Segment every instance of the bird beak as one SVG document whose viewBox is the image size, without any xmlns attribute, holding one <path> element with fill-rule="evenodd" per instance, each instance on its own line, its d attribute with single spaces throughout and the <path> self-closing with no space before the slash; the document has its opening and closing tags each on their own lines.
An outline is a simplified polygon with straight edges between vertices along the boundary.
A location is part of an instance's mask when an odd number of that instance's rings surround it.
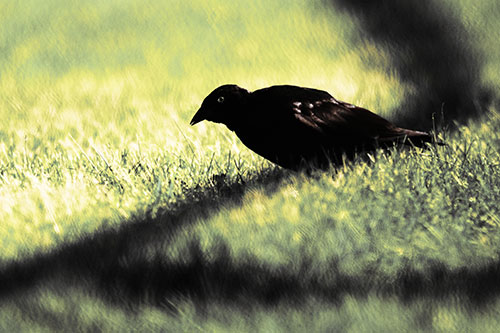
<svg viewBox="0 0 500 333">
<path fill-rule="evenodd" d="M 203 108 L 200 108 L 193 117 L 190 123 L 191 127 L 192 126 L 206 119 L 205 117 L 205 113 Z"/>
</svg>

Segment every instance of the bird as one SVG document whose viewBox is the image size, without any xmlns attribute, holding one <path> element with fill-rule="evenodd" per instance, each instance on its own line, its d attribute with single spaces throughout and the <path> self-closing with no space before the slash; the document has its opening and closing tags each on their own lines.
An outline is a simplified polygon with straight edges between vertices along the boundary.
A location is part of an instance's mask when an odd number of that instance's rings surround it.
<svg viewBox="0 0 500 333">
<path fill-rule="evenodd" d="M 390 147 L 397 144 L 425 147 L 427 143 L 435 142 L 432 135 L 425 132 L 398 127 L 389 121 L 366 109 L 336 99 L 326 91 L 310 88 L 291 85 L 276 85 L 256 90 L 252 92 L 234 84 L 225 84 L 212 91 L 203 101 L 189 124 L 194 125 L 205 120 L 226 125 L 229 130 L 233 131 L 246 147 L 270 161 L 286 169 L 299 170 L 305 168 L 314 168 L 325 169 L 332 165 L 339 165 L 347 159 L 352 159 L 358 154 L 374 151 L 380 147 Z"/>
</svg>

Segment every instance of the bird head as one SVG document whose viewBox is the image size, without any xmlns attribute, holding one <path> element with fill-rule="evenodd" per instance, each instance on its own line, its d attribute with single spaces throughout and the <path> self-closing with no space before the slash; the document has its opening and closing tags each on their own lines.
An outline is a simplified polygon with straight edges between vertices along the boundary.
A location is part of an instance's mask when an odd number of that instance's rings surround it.
<svg viewBox="0 0 500 333">
<path fill-rule="evenodd" d="M 208 95 L 204 100 L 200 108 L 193 117 L 190 124 L 194 125 L 204 120 L 226 124 L 229 128 L 235 119 L 235 114 L 237 114 L 237 109 L 241 108 L 250 92 L 236 85 L 229 84 L 227 85 L 223 85 L 217 88 Z"/>
</svg>

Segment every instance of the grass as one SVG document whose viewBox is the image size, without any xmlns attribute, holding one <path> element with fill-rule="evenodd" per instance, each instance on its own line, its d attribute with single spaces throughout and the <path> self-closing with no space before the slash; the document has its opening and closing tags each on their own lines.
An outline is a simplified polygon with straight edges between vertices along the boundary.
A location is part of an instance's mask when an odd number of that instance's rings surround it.
<svg viewBox="0 0 500 333">
<path fill-rule="evenodd" d="M 0 4 L 2 27 L 0 31 L 0 118 L 0 243 L 0 331 L 63 331 L 67 330 L 140 331 L 164 329 L 174 331 L 263 331 L 496 330 L 499 315 L 499 229 L 500 117 L 496 106 L 490 106 L 481 117 L 440 132 L 449 145 L 426 150 L 394 148 L 331 170 L 306 175 L 279 169 L 248 150 L 227 129 L 208 123 L 192 128 L 187 123 L 205 95 L 221 83 L 234 82 L 251 89 L 283 82 L 326 89 L 341 99 L 373 109 L 388 117 L 412 89 L 398 80 L 397 73 L 386 74 L 391 65 L 389 51 L 369 40 L 360 41 L 356 20 L 321 3 L 306 5 L 299 1 L 283 3 L 254 2 L 242 12 L 240 3 L 222 4 L 216 0 L 191 4 L 148 1 L 71 2 L 27 0 Z M 486 54 L 481 81 L 498 92 L 498 51 L 494 48 L 497 5 L 493 1 L 477 5 L 461 0 L 454 10 L 477 38 L 475 47 Z"/>
</svg>

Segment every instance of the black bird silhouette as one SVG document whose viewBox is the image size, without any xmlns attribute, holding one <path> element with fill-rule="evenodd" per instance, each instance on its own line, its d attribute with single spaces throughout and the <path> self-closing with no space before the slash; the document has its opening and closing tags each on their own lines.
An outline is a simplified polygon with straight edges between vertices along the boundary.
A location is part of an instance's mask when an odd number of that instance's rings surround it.
<svg viewBox="0 0 500 333">
<path fill-rule="evenodd" d="M 263 157 L 283 167 L 296 170 L 305 167 L 327 168 L 331 163 L 337 164 L 342 163 L 343 155 L 348 159 L 352 158 L 358 153 L 371 151 L 379 147 L 389 147 L 396 143 L 412 144 L 416 146 L 424 147 L 426 142 L 433 142 L 433 137 L 428 133 L 401 128 L 368 110 L 337 100 L 325 91 L 288 85 L 272 86 L 251 92 L 236 85 L 222 85 L 209 94 L 204 100 L 200 108 L 189 123 L 193 125 L 205 120 L 224 124 L 235 133 L 246 146 Z"/>
</svg>

